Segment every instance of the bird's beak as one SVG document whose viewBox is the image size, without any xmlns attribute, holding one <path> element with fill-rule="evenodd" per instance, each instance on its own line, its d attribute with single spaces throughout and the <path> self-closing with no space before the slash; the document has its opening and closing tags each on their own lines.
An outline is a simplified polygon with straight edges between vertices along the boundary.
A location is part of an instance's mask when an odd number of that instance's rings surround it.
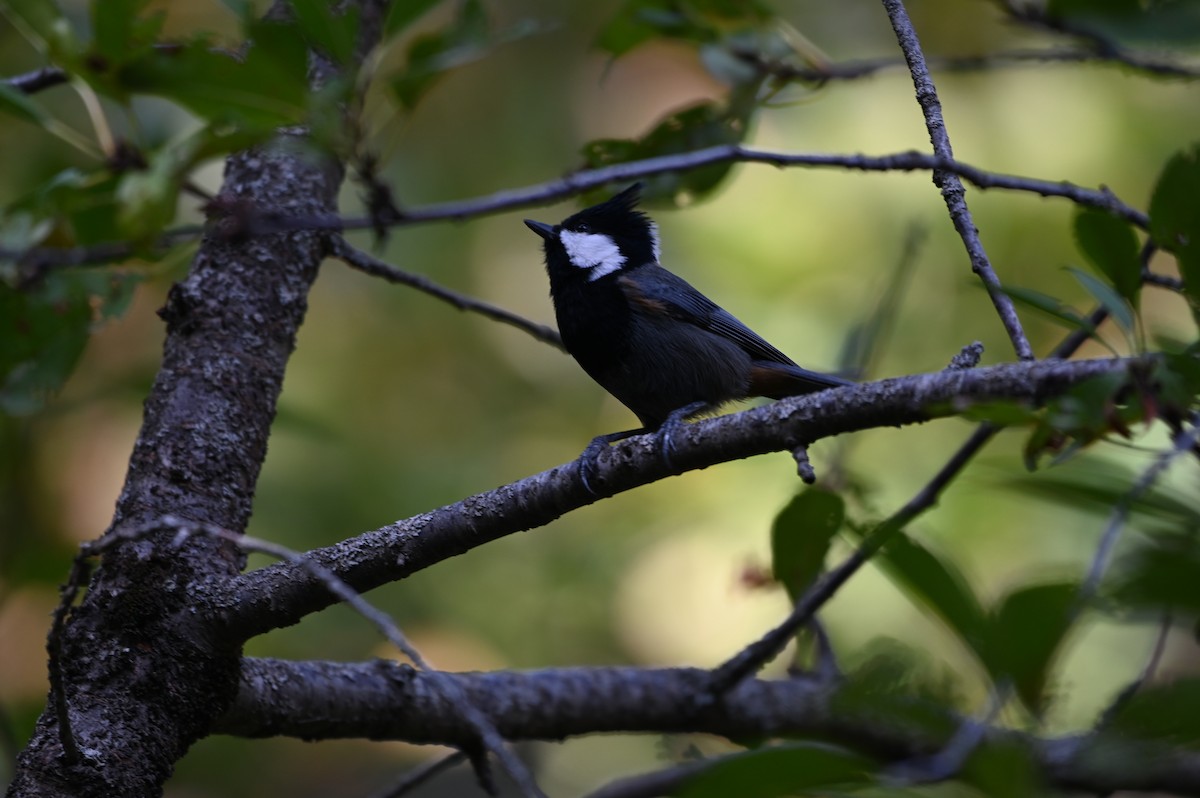
<svg viewBox="0 0 1200 798">
<path fill-rule="evenodd" d="M 524 219 L 524 224 L 544 239 L 549 240 L 555 237 L 554 228 L 553 226 L 540 222 L 528 219 Z"/>
</svg>

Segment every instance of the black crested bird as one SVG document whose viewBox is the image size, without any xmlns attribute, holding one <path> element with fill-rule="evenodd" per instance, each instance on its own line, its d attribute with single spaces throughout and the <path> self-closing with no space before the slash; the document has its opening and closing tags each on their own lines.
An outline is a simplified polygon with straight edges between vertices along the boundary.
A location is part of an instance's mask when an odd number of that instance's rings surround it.
<svg viewBox="0 0 1200 798">
<path fill-rule="evenodd" d="M 639 182 L 602 203 L 582 210 L 555 226 L 526 219 L 525 224 L 543 239 L 551 295 L 563 344 L 586 373 L 633 412 L 644 427 L 596 437 L 580 457 L 580 476 L 587 490 L 592 491 L 588 477 L 600 452 L 610 443 L 646 432 L 657 432 L 663 456 L 669 465 L 672 432 L 688 418 L 714 409 L 728 401 L 760 396 L 775 399 L 851 384 L 846 379 L 805 370 L 681 278 L 659 265 L 660 246 L 656 223 L 636 208 L 641 186 Z"/>
</svg>

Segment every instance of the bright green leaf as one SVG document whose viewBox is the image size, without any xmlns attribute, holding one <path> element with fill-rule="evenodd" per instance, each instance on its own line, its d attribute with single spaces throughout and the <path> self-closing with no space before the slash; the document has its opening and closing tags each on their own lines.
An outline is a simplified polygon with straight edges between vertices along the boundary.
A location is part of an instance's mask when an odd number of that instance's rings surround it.
<svg viewBox="0 0 1200 798">
<path fill-rule="evenodd" d="M 700 772 L 667 794 L 681 798 L 774 798 L 826 787 L 850 787 L 870 783 L 876 766 L 873 761 L 861 755 L 827 745 L 798 744 L 766 747 L 713 760 Z"/>
<path fill-rule="evenodd" d="M 1037 716 L 1046 709 L 1050 697 L 1048 685 L 1055 658 L 1073 622 L 1074 609 L 1078 596 L 1078 583 L 1067 582 L 1035 585 L 1019 588 L 1005 597 L 993 614 L 986 635 L 983 660 L 996 681 L 1010 679 L 1022 701 Z"/>
<path fill-rule="evenodd" d="M 776 517 L 773 523 L 771 536 L 772 552 L 772 565 L 775 578 L 784 585 L 792 602 L 796 602 L 821 571 L 833 537 L 842 526 L 845 511 L 844 502 L 837 494 L 818 487 L 809 487 L 802 490 Z"/>
<path fill-rule="evenodd" d="M 1090 263 L 1111 282 L 1121 296 L 1133 307 L 1137 308 L 1141 285 L 1141 267 L 1137 237 L 1129 223 L 1111 214 L 1092 208 L 1082 208 L 1075 214 L 1074 229 L 1077 244 Z"/>
<path fill-rule="evenodd" d="M 1150 204 L 1150 228 L 1153 239 L 1160 246 L 1176 254 L 1186 293 L 1192 305 L 1194 315 L 1200 320 L 1200 204 L 1195 200 L 1200 194 L 1200 145 L 1194 145 L 1191 149 L 1176 154 L 1168 161 L 1157 181 Z"/>
</svg>

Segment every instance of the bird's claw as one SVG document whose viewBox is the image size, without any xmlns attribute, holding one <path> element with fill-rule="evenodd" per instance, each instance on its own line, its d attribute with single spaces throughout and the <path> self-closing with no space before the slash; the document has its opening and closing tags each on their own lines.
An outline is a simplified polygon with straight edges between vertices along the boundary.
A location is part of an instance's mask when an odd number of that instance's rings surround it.
<svg viewBox="0 0 1200 798">
<path fill-rule="evenodd" d="M 673 436 L 684 423 L 682 419 L 671 416 L 663 423 L 655 435 L 655 440 L 663 462 L 669 471 L 674 472 L 675 468 L 671 456 L 674 448 Z"/>
<path fill-rule="evenodd" d="M 583 487 L 593 496 L 598 495 L 596 490 L 592 487 L 591 480 L 597 475 L 599 455 L 608 447 L 608 441 L 602 436 L 591 441 L 578 458 L 578 474 Z"/>
</svg>

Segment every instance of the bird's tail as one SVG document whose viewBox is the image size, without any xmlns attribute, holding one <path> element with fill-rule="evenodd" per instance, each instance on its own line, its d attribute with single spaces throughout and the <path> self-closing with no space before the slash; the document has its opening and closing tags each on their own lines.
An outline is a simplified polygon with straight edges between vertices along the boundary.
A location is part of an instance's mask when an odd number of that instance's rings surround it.
<svg viewBox="0 0 1200 798">
<path fill-rule="evenodd" d="M 762 396 L 775 399 L 816 392 L 831 388 L 853 385 L 852 381 L 833 375 L 811 371 L 795 365 L 761 361 L 755 361 L 751 366 L 749 396 Z"/>
</svg>

